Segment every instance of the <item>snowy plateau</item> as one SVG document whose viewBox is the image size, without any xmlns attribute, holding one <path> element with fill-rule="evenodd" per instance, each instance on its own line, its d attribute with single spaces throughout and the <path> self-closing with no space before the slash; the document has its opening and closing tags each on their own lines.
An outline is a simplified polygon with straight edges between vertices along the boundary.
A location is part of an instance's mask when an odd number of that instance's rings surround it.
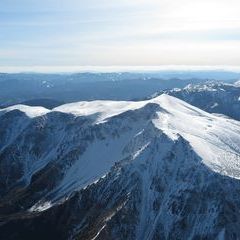
<svg viewBox="0 0 240 240">
<path fill-rule="evenodd" d="M 173 96 L 162 94 L 154 98 L 142 101 L 85 101 L 62 105 L 51 110 L 40 107 L 18 105 L 0 109 L 0 239 L 69 239 L 90 240 L 111 239 L 115 240 L 194 239 L 240 239 L 240 121 L 232 118 L 207 112 Z M 216 103 L 209 105 L 209 109 L 217 108 Z M 191 91 L 187 87 L 184 96 Z M 172 95 L 180 93 L 176 90 Z"/>
</svg>

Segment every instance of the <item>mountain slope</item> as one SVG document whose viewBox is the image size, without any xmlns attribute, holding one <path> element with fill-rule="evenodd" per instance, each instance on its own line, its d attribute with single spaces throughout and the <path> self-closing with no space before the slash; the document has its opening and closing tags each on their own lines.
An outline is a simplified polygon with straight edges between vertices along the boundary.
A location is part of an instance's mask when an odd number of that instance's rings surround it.
<svg viewBox="0 0 240 240">
<path fill-rule="evenodd" d="M 120 102 L 104 101 L 82 102 L 64 105 L 51 110 L 39 110 L 34 114 L 32 107 L 24 108 L 18 105 L 12 109 L 0 109 L 0 125 L 4 128 L 0 144 L 1 197 L 0 204 L 0 237 L 4 239 L 65 239 L 69 238 L 78 239 L 209 239 L 219 238 L 234 239 L 240 236 L 238 226 L 240 222 L 239 212 L 240 168 L 239 164 L 240 152 L 240 122 L 207 113 L 176 98 L 164 94 L 156 98 L 140 102 Z"/>
<path fill-rule="evenodd" d="M 233 84 L 229 84 L 216 82 L 210 82 L 202 84 L 191 84 L 182 89 L 175 89 L 165 92 L 168 94 L 175 97 L 182 99 L 190 104 L 195 106 L 208 112 L 213 113 L 223 114 L 237 120 L 240 120 L 240 87 L 238 83 Z"/>
</svg>

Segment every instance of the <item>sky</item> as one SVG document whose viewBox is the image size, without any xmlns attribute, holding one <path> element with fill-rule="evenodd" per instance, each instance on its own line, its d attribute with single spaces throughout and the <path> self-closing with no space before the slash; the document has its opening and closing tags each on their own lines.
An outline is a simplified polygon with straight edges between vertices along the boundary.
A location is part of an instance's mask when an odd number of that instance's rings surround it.
<svg viewBox="0 0 240 240">
<path fill-rule="evenodd" d="M 29 0 L 0 0 L 0 70 L 19 69 L 57 68 L 98 66 L 103 67 L 122 66 L 202 66 L 240 66 L 240 0 L 234 0 L 120 0 L 43 0 L 39 1 Z"/>
</svg>

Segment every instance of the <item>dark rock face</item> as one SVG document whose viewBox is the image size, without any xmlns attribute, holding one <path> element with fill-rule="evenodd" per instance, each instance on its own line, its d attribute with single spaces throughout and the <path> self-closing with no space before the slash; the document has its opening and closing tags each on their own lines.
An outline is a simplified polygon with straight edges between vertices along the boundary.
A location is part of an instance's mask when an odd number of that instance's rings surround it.
<svg viewBox="0 0 240 240">
<path fill-rule="evenodd" d="M 0 212 L 5 213 L 28 208 L 35 202 L 56 188 L 58 184 L 64 177 L 69 168 L 81 157 L 89 146 L 95 141 L 102 141 L 107 138 L 114 139 L 118 139 L 120 135 L 132 130 L 131 124 L 140 121 L 150 121 L 154 115 L 158 105 L 150 104 L 139 110 L 126 112 L 118 116 L 112 118 L 104 124 L 93 125 L 91 119 L 69 115 L 57 112 L 52 112 L 43 116 L 31 119 L 27 118 L 25 114 L 21 114 L 16 118 L 8 118 L 9 114 L 5 114 L 2 122 L 3 130 L 8 128 L 8 132 L 17 132 L 16 136 L 9 141 L 0 153 L 0 170 L 1 174 L 0 178 L 1 188 Z M 1 142 L 7 142 L 10 135 L 6 133 Z M 15 130 L 16 124 L 15 123 L 21 122 L 20 127 Z M 13 121 L 11 127 L 8 123 Z"/>
<path fill-rule="evenodd" d="M 114 166 L 109 174 L 94 184 L 79 192 L 73 193 L 71 197 L 63 203 L 41 213 L 24 213 L 20 215 L 12 216 L 0 226 L 0 238 L 5 239 L 58 239 L 167 239 L 215 239 L 223 233 L 224 239 L 236 239 L 240 234 L 239 228 L 240 220 L 239 214 L 240 206 L 239 194 L 240 190 L 240 182 L 236 180 L 213 173 L 202 164 L 187 142 L 180 138 L 174 143 L 169 140 L 169 148 L 166 155 L 160 160 L 159 157 L 162 145 L 161 140 L 166 137 L 160 134 L 144 151 L 139 158 L 133 161 L 126 159 Z M 174 154 L 179 151 L 183 153 L 179 156 Z"/>
</svg>

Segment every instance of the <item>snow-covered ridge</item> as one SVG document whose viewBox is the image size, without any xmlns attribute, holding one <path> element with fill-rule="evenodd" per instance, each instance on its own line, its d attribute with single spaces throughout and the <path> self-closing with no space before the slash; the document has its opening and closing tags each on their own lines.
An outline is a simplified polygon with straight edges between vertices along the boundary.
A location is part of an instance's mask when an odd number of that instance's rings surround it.
<svg viewBox="0 0 240 240">
<path fill-rule="evenodd" d="M 164 94 L 149 100 L 136 102 L 132 101 L 97 101 L 81 102 L 66 104 L 56 108 L 51 111 L 40 107 L 31 107 L 19 105 L 4 109 L 0 111 L 0 114 L 6 112 L 16 109 L 23 111 L 28 117 L 37 117 L 50 112 L 60 112 L 77 116 L 85 116 L 93 119 L 95 123 L 102 123 L 114 116 L 116 116 L 125 112 L 140 109 L 149 104 L 157 104 L 160 108 L 156 112 L 156 116 L 153 120 L 154 125 L 173 139 L 176 139 L 178 135 L 183 136 L 191 145 L 203 160 L 205 164 L 215 171 L 223 173 L 236 178 L 240 178 L 240 168 L 238 165 L 240 153 L 240 123 L 236 121 L 219 116 L 214 115 L 203 111 L 177 98 Z"/>
<path fill-rule="evenodd" d="M 43 107 L 36 107 L 24 105 L 18 104 L 20 105 L 16 105 L 12 106 L 2 109 L 0 109 L 0 116 L 5 113 L 15 110 L 18 110 L 24 113 L 29 117 L 32 118 L 40 116 L 48 113 L 49 111 L 49 110 Z"/>
<path fill-rule="evenodd" d="M 83 116 L 92 115 L 96 116 L 97 122 L 100 122 L 111 117 L 122 113 L 126 111 L 139 109 L 150 103 L 154 103 L 159 105 L 163 111 L 157 113 L 158 118 L 153 120 L 156 127 L 164 131 L 169 136 L 174 139 L 180 134 L 188 141 L 203 160 L 203 162 L 215 171 L 230 175 L 230 176 L 240 178 L 240 169 L 238 165 L 240 149 L 240 123 L 236 121 L 230 120 L 223 117 L 210 114 L 190 105 L 183 101 L 171 96 L 163 94 L 151 100 L 136 102 L 125 102 L 103 101 L 83 102 L 64 105 L 53 110 L 60 111 L 67 113 L 73 113 L 79 116 Z"/>
<path fill-rule="evenodd" d="M 73 114 L 77 116 L 91 116 L 91 115 L 96 118 L 100 121 L 116 115 L 118 115 L 124 112 L 131 110 L 139 109 L 140 108 L 147 104 L 148 103 L 144 101 L 140 102 L 120 101 L 108 101 L 105 100 L 101 101 L 88 101 L 73 103 L 63 105 L 53 109 L 53 111 L 57 111 L 67 113 Z"/>
<path fill-rule="evenodd" d="M 105 120 L 108 118 L 115 116 L 127 111 L 139 109 L 150 103 L 154 103 L 158 104 L 162 107 L 168 102 L 170 101 L 171 97 L 165 94 L 163 94 L 153 99 L 145 101 L 109 101 L 105 100 L 89 101 L 84 101 L 73 103 L 65 104 L 55 108 L 53 110 L 49 110 L 43 107 L 36 107 L 24 105 L 16 105 L 5 108 L 0 110 L 0 115 L 14 110 L 18 110 L 24 113 L 29 117 L 32 118 L 41 116 L 51 112 L 60 112 L 70 114 L 77 116 L 87 116 L 94 119 L 98 122 Z M 174 101 L 179 101 L 178 99 L 174 98 Z M 165 107 L 169 107 L 167 104 Z"/>
<path fill-rule="evenodd" d="M 91 116 L 95 117 L 98 122 L 105 120 L 108 118 L 115 116 L 127 111 L 140 109 L 150 103 L 154 103 L 159 105 L 162 108 L 168 111 L 175 107 L 176 103 L 183 111 L 183 107 L 188 112 L 189 110 L 202 112 L 204 112 L 174 97 L 172 97 L 166 94 L 163 94 L 153 99 L 144 101 L 105 101 L 107 100 L 99 101 L 88 101 L 66 104 L 53 109 L 53 111 L 63 112 L 64 113 L 73 114 L 77 116 Z"/>
<path fill-rule="evenodd" d="M 234 83 L 234 84 L 236 87 L 240 87 L 240 80 L 239 80 Z"/>
<path fill-rule="evenodd" d="M 235 82 L 234 84 L 221 82 L 211 81 L 201 84 L 189 84 L 185 87 L 182 89 L 189 91 L 200 91 L 198 92 L 207 91 L 217 91 L 221 90 L 222 91 L 226 91 L 222 88 L 227 87 L 240 87 L 239 82 L 240 84 L 240 81 Z M 172 91 L 176 91 L 174 88 Z"/>
<path fill-rule="evenodd" d="M 0 110 L 0 115 L 14 110 L 18 110 L 24 113 L 29 117 L 32 118 L 41 116 L 51 112 L 60 112 L 70 114 L 77 116 L 87 116 L 95 118 L 98 122 L 106 119 L 120 114 L 127 111 L 139 109 L 150 103 L 155 103 L 160 105 L 161 107 L 170 110 L 168 109 L 175 106 L 172 105 L 178 104 L 178 107 L 182 108 L 181 105 L 187 109 L 192 109 L 193 111 L 197 111 L 207 113 L 182 101 L 177 98 L 170 96 L 167 94 L 161 94 L 161 95 L 149 100 L 141 101 L 109 101 L 105 100 L 89 101 L 84 101 L 66 104 L 62 105 L 51 110 L 41 107 L 22 105 L 16 105 L 5 108 Z"/>
</svg>

